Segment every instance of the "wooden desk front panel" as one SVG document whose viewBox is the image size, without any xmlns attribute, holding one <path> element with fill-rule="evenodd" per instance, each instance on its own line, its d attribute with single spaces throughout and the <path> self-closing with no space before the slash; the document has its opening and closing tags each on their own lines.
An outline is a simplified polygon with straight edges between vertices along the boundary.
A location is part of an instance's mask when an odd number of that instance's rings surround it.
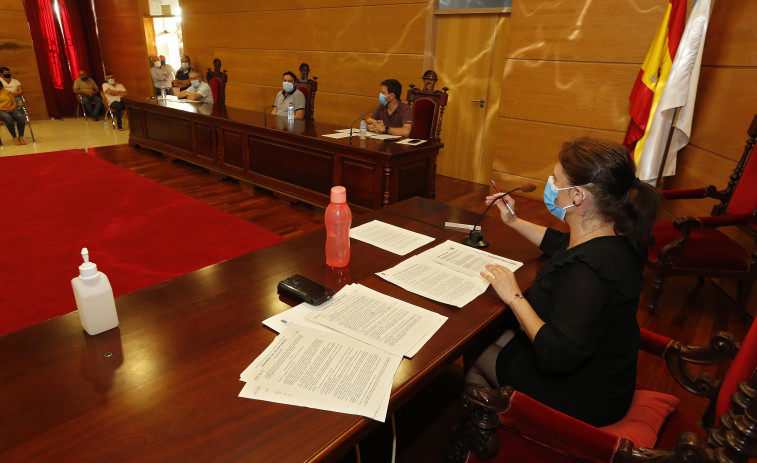
<svg viewBox="0 0 757 463">
<path fill-rule="evenodd" d="M 131 132 L 129 141 L 132 146 L 143 146 L 232 177 L 320 206 L 329 204 L 330 188 L 335 185 L 343 185 L 347 188 L 349 205 L 359 210 L 371 210 L 418 195 L 433 199 L 436 159 L 441 144 L 432 142 L 416 147 L 405 146 L 368 139 L 338 140 L 324 138 L 319 134 L 332 132 L 336 128 L 303 120 L 290 124 L 280 118 L 242 110 L 214 111 L 208 114 L 207 108 L 186 103 L 128 99 Z"/>
</svg>

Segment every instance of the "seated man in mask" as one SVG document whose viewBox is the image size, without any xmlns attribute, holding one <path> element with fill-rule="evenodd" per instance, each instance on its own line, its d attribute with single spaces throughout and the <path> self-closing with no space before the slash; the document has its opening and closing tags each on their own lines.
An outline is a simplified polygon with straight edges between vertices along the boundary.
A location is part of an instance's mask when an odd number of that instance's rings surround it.
<svg viewBox="0 0 757 463">
<path fill-rule="evenodd" d="M 368 130 L 374 133 L 395 135 L 406 137 L 411 135 L 413 123 L 413 109 L 405 103 L 401 102 L 400 98 L 402 91 L 402 86 L 400 82 L 394 79 L 387 79 L 381 83 L 380 88 L 379 100 L 382 106 L 375 111 L 371 118 L 366 120 Z"/>
<path fill-rule="evenodd" d="M 271 113 L 275 115 L 287 115 L 289 104 L 293 105 L 295 112 L 294 119 L 304 119 L 305 115 L 306 100 L 304 94 L 295 88 L 296 77 L 293 72 L 288 71 L 283 74 L 283 90 L 277 94 L 274 105 Z"/>
<path fill-rule="evenodd" d="M 196 70 L 191 70 L 189 76 L 191 85 L 188 89 L 179 93 L 178 98 L 185 98 L 193 101 L 205 103 L 214 103 L 214 100 L 211 88 L 207 83 L 203 82 L 201 73 Z"/>
</svg>

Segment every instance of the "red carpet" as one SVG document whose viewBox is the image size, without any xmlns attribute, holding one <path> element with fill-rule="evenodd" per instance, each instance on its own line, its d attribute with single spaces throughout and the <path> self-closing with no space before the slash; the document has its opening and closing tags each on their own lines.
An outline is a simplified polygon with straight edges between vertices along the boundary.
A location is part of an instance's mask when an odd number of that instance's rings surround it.
<svg viewBox="0 0 757 463">
<path fill-rule="evenodd" d="M 0 158 L 0 215 L 0 335 L 76 310 L 70 279 L 78 275 L 81 247 L 87 247 L 92 261 L 108 276 L 116 296 L 282 241 L 281 237 L 79 150 Z"/>
</svg>

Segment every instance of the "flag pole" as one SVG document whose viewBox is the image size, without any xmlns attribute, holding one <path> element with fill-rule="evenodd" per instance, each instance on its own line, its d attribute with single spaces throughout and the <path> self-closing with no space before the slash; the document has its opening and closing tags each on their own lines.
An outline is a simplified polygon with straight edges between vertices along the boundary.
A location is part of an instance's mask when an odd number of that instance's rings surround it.
<svg viewBox="0 0 757 463">
<path fill-rule="evenodd" d="M 662 186 L 662 180 L 665 167 L 667 160 L 668 152 L 672 141 L 672 137 L 675 129 L 678 116 L 681 106 L 675 108 L 672 121 L 671 123 L 661 161 L 655 186 L 660 190 Z"/>
</svg>

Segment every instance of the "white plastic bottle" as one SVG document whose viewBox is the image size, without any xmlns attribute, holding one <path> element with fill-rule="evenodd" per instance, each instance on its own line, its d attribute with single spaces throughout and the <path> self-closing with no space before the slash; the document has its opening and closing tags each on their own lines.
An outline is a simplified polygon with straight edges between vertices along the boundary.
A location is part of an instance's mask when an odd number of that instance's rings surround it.
<svg viewBox="0 0 757 463">
<path fill-rule="evenodd" d="M 89 262 L 88 248 L 83 248 L 81 253 L 84 261 L 79 267 L 80 275 L 72 279 L 72 285 L 82 327 L 89 335 L 95 335 L 119 326 L 112 288 L 106 275 L 98 271 L 96 264 Z"/>
<path fill-rule="evenodd" d="M 287 114 L 288 118 L 289 121 L 293 121 L 295 117 L 295 110 L 293 106 L 293 103 L 290 102 L 288 108 Z"/>
<path fill-rule="evenodd" d="M 365 139 L 366 137 L 367 125 L 365 119 L 360 120 L 359 131 L 359 138 L 361 139 Z"/>
</svg>

